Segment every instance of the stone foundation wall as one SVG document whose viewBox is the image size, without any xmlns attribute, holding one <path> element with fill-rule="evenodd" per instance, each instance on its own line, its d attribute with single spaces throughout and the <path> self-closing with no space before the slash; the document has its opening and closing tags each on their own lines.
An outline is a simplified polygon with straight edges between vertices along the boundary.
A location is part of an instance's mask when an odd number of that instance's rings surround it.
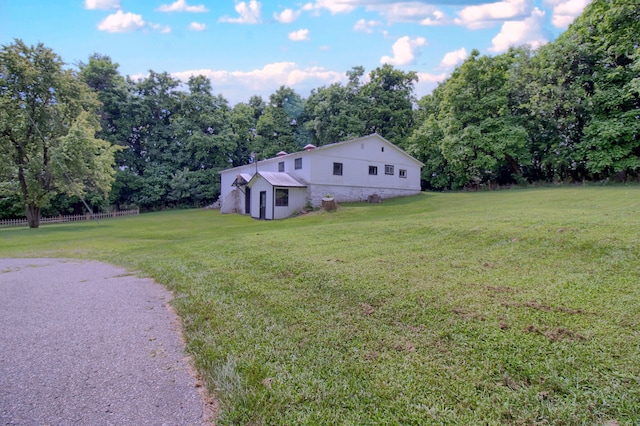
<svg viewBox="0 0 640 426">
<path fill-rule="evenodd" d="M 419 194 L 420 190 L 382 188 L 358 187 L 330 185 L 312 185 L 308 190 L 308 199 L 313 207 L 322 207 L 322 198 L 330 195 L 335 199 L 337 203 L 346 202 L 366 202 L 369 196 L 376 194 L 380 196 L 383 200 L 385 199 Z"/>
</svg>

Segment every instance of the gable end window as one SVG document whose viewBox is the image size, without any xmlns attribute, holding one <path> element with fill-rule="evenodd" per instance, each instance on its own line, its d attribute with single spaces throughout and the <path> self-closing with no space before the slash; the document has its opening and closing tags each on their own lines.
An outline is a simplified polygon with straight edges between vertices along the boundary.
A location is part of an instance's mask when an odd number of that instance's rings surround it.
<svg viewBox="0 0 640 426">
<path fill-rule="evenodd" d="M 376 175 L 378 174 L 378 170 L 377 166 L 369 166 L 369 175 Z"/>
<path fill-rule="evenodd" d="M 296 158 L 295 160 L 294 167 L 296 170 L 301 169 L 302 169 L 302 158 Z"/>
<path fill-rule="evenodd" d="M 288 189 L 276 189 L 275 192 L 275 205 L 279 207 L 281 206 L 283 207 L 287 207 L 288 205 L 288 197 L 289 193 Z"/>
<path fill-rule="evenodd" d="M 399 177 L 402 178 L 406 178 L 407 176 L 407 170 L 403 169 L 400 169 L 399 172 Z"/>
<path fill-rule="evenodd" d="M 280 172 L 284 172 L 285 170 L 285 163 L 283 162 L 279 162 L 278 165 L 278 171 Z"/>
<path fill-rule="evenodd" d="M 343 176 L 343 163 L 338 163 L 334 162 L 333 165 L 333 175 Z"/>
<path fill-rule="evenodd" d="M 394 166 L 392 165 L 385 165 L 385 175 L 394 175 Z"/>
</svg>

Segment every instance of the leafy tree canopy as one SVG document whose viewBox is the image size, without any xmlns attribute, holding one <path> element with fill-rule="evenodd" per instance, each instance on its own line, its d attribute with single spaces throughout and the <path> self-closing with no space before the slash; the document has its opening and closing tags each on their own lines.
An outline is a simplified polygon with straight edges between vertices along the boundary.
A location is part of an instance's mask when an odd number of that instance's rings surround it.
<svg viewBox="0 0 640 426">
<path fill-rule="evenodd" d="M 100 126 L 96 114 L 99 107 L 99 101 L 86 84 L 72 71 L 64 68 L 64 63 L 55 53 L 41 44 L 29 47 L 20 40 L 0 48 L 0 159 L 3 182 L 17 182 L 16 186 L 12 188 L 22 201 L 30 227 L 39 227 L 40 210 L 47 205 L 51 197 L 58 193 L 81 194 L 90 189 L 97 189 L 108 195 L 113 178 L 114 149 L 110 144 L 94 137 Z"/>
</svg>

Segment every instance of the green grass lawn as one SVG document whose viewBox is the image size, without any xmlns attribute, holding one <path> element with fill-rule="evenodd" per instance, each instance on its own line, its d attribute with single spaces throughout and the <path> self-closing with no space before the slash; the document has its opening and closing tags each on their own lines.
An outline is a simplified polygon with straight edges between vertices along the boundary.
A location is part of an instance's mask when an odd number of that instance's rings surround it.
<svg viewBox="0 0 640 426">
<path fill-rule="evenodd" d="M 175 292 L 174 306 L 182 317 L 188 350 L 220 404 L 219 425 L 301 424 L 390 425 L 402 424 L 640 424 L 640 187 L 564 187 L 472 193 L 433 193 L 387 201 L 381 205 L 349 204 L 332 213 L 317 212 L 281 221 L 260 221 L 210 210 L 170 211 L 108 221 L 44 226 L 39 229 L 0 229 L 0 257 L 86 257 L 121 265 L 157 280 Z"/>
</svg>

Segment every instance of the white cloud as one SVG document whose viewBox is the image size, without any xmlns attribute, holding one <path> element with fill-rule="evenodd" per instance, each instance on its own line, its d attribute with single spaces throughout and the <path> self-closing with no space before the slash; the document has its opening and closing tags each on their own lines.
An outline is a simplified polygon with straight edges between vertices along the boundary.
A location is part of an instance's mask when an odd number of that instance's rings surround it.
<svg viewBox="0 0 640 426">
<path fill-rule="evenodd" d="M 148 27 L 152 29 L 160 32 L 164 34 L 170 33 L 171 31 L 171 27 L 169 26 L 164 26 L 159 24 L 147 23 Z"/>
<path fill-rule="evenodd" d="M 85 0 L 85 8 L 92 10 L 96 9 L 103 10 L 120 9 L 120 0 Z"/>
<path fill-rule="evenodd" d="M 108 16 L 98 25 L 98 29 L 102 31 L 113 32 L 128 32 L 137 30 L 143 28 L 146 24 L 140 15 L 129 13 L 124 13 L 120 10 L 113 14 Z"/>
<path fill-rule="evenodd" d="M 415 1 L 409 2 L 398 2 L 388 1 L 387 3 L 383 2 L 377 2 L 381 4 L 370 4 L 366 6 L 366 10 L 370 11 L 374 11 L 385 17 L 388 22 L 418 22 L 431 16 L 437 10 L 434 6 Z"/>
<path fill-rule="evenodd" d="M 238 18 L 232 18 L 224 16 L 219 19 L 219 22 L 235 23 L 244 24 L 256 24 L 261 21 L 260 17 L 261 11 L 261 4 L 255 0 L 252 0 L 248 2 L 240 2 L 236 4 L 235 8 L 236 12 L 240 15 Z"/>
<path fill-rule="evenodd" d="M 419 37 L 412 39 L 408 36 L 404 36 L 397 40 L 392 47 L 394 57 L 384 56 L 379 60 L 383 64 L 387 63 L 393 65 L 405 65 L 413 63 L 418 53 L 419 47 L 427 44 L 426 38 Z"/>
<path fill-rule="evenodd" d="M 531 7 L 532 0 L 505 0 L 498 2 L 466 7 L 458 13 L 459 18 L 454 21 L 456 24 L 464 26 L 471 29 L 487 28 L 493 26 L 498 21 L 516 18 L 527 15 Z"/>
<path fill-rule="evenodd" d="M 295 90 L 305 98 L 312 89 L 325 85 L 347 81 L 344 72 L 331 71 L 321 67 L 300 68 L 295 62 L 278 62 L 266 65 L 262 68 L 248 71 L 233 71 L 206 69 L 193 70 L 171 73 L 173 77 L 185 82 L 192 76 L 202 75 L 209 78 L 215 91 L 224 93 L 226 98 L 230 103 L 247 102 L 252 95 L 259 95 L 267 98 L 281 86 L 286 86 Z"/>
<path fill-rule="evenodd" d="M 419 99 L 428 94 L 432 93 L 434 88 L 441 82 L 445 80 L 449 76 L 445 73 L 437 74 L 424 73 L 418 72 L 417 74 L 418 78 L 418 82 L 414 86 L 415 90 L 415 94 L 417 97 Z"/>
<path fill-rule="evenodd" d="M 419 83 L 436 83 L 442 81 L 447 77 L 446 73 L 436 74 L 438 75 L 427 73 L 422 73 L 418 72 L 417 75 L 419 79 Z"/>
<path fill-rule="evenodd" d="M 503 24 L 500 33 L 492 39 L 492 46 L 488 51 L 497 52 L 504 52 L 511 46 L 515 46 L 525 44 L 529 44 L 534 50 L 549 41 L 544 35 L 544 22 L 545 12 L 535 7 L 530 16 L 523 20 L 519 21 L 508 21 Z"/>
<path fill-rule="evenodd" d="M 555 27 L 565 29 L 575 20 L 575 18 L 581 14 L 584 9 L 590 2 L 590 0 L 546 0 L 545 4 L 552 6 L 552 22 Z"/>
<path fill-rule="evenodd" d="M 443 58 L 440 64 L 440 68 L 452 68 L 463 62 L 469 56 L 465 48 L 460 48 L 460 49 L 446 53 Z"/>
<path fill-rule="evenodd" d="M 327 10 L 332 14 L 349 13 L 359 7 L 363 7 L 366 11 L 375 12 L 383 17 L 389 22 L 419 22 L 432 16 L 437 10 L 430 2 L 422 0 L 405 1 L 391 0 L 318 0 L 304 4 L 301 10 L 318 13 L 323 10 Z"/>
<path fill-rule="evenodd" d="M 303 10 L 308 11 L 319 11 L 323 9 L 329 10 L 331 14 L 346 13 L 353 11 L 356 7 L 360 5 L 358 0 L 318 0 L 314 3 L 308 3 L 303 6 Z"/>
<path fill-rule="evenodd" d="M 289 33 L 288 38 L 293 41 L 306 41 L 310 40 L 309 35 L 309 30 L 307 29 L 301 29 L 296 31 Z"/>
<path fill-rule="evenodd" d="M 330 71 L 320 67 L 300 68 L 295 62 L 276 62 L 278 63 L 267 64 L 262 68 L 249 71 L 232 71 L 207 69 L 191 70 L 172 73 L 172 76 L 186 82 L 190 76 L 204 75 L 211 80 L 213 85 L 226 85 L 239 84 L 246 86 L 250 89 L 258 89 L 263 88 L 265 84 L 269 84 L 275 87 L 281 85 L 294 86 L 308 80 L 319 80 L 331 83 L 341 81 L 344 73 Z"/>
<path fill-rule="evenodd" d="M 189 24 L 189 29 L 195 31 L 203 31 L 207 28 L 205 24 L 196 22 L 193 22 Z"/>
<path fill-rule="evenodd" d="M 449 24 L 450 22 L 444 13 L 436 9 L 430 16 L 428 16 L 420 21 L 421 25 L 429 26 L 433 26 Z"/>
<path fill-rule="evenodd" d="M 187 12 L 198 13 L 207 12 L 208 10 L 204 5 L 190 6 L 187 4 L 186 0 L 176 0 L 175 2 L 169 5 L 164 4 L 158 7 L 155 11 L 164 12 Z"/>
<path fill-rule="evenodd" d="M 125 13 L 120 10 L 115 13 L 108 16 L 101 22 L 98 25 L 98 30 L 115 33 L 119 33 L 130 32 L 146 28 L 163 33 L 171 33 L 171 27 L 144 21 L 141 15 L 130 13 Z"/>
<path fill-rule="evenodd" d="M 359 19 L 355 24 L 353 28 L 354 31 L 364 32 L 368 33 L 372 33 L 373 32 L 375 27 L 378 26 L 382 25 L 382 22 L 373 20 L 368 21 L 364 19 Z"/>
<path fill-rule="evenodd" d="M 274 19 L 278 22 L 283 23 L 291 23 L 293 22 L 300 16 L 301 12 L 299 11 L 295 11 L 291 9 L 286 9 L 279 13 L 280 14 L 274 13 L 273 15 Z"/>
</svg>

